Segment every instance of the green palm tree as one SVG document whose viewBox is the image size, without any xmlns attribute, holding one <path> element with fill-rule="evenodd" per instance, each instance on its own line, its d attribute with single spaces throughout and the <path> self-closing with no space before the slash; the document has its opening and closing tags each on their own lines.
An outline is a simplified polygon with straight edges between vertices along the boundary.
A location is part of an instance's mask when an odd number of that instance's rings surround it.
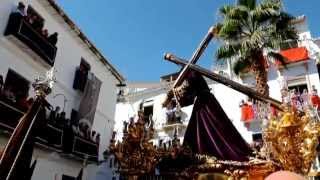
<svg viewBox="0 0 320 180">
<path fill-rule="evenodd" d="M 282 4 L 280 0 L 237 0 L 236 5 L 226 5 L 220 8 L 220 12 L 222 15 L 222 22 L 217 24 L 218 29 L 219 29 L 216 35 L 218 39 L 222 40 L 222 43 L 218 49 L 216 55 L 218 60 L 226 59 L 230 59 L 233 65 L 233 69 L 236 74 L 238 74 L 246 69 L 251 71 L 254 73 L 256 82 L 256 90 L 265 96 L 269 95 L 269 88 L 266 81 L 268 80 L 266 67 L 267 61 L 276 59 L 283 63 L 286 61 L 279 53 L 273 50 L 278 50 L 281 44 L 287 41 L 297 40 L 297 34 L 293 26 L 292 21 L 295 18 L 282 10 Z"/>
</svg>

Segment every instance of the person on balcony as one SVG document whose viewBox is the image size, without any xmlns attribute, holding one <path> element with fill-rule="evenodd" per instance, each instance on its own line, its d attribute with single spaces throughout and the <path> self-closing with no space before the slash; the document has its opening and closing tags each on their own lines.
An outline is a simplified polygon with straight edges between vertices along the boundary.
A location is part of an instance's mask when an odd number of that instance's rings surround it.
<svg viewBox="0 0 320 180">
<path fill-rule="evenodd" d="M 75 78 L 73 86 L 74 89 L 77 89 L 83 92 L 85 88 L 88 77 L 88 68 L 86 68 L 86 66 L 81 63 L 79 67 L 77 69 L 75 74 Z"/>
<path fill-rule="evenodd" d="M 19 30 L 20 23 L 23 18 L 26 17 L 25 10 L 25 5 L 21 2 L 20 1 L 16 9 L 10 14 L 8 24 L 6 29 L 4 33 L 4 35 L 8 35 Z"/>
<path fill-rule="evenodd" d="M 81 119 L 79 122 L 77 134 L 81 137 L 85 138 L 86 139 L 90 139 L 91 132 L 90 134 L 91 125 L 90 122 L 86 119 Z"/>
<path fill-rule="evenodd" d="M 166 109 L 166 113 L 167 121 L 168 124 L 174 123 L 175 119 L 174 121 L 175 118 L 174 116 L 175 116 L 176 107 L 176 103 L 174 99 L 173 99 Z"/>
<path fill-rule="evenodd" d="M 44 26 L 44 24 L 43 20 L 41 20 L 38 16 L 34 15 L 33 14 L 33 18 L 34 20 L 32 24 L 31 24 L 34 29 L 35 30 L 40 33 L 41 33 Z"/>
<path fill-rule="evenodd" d="M 56 124 L 56 122 L 60 112 L 60 107 L 58 106 L 56 106 L 55 110 L 50 112 L 49 118 L 49 122 L 52 124 Z"/>
<path fill-rule="evenodd" d="M 31 25 L 34 30 L 41 34 L 44 26 L 44 22 L 38 15 L 32 14 L 28 14 L 26 18 L 28 23 Z"/>
<path fill-rule="evenodd" d="M 35 20 L 36 22 L 37 16 L 35 15 L 28 14 L 26 18 L 27 21 L 30 25 L 34 24 Z"/>
<path fill-rule="evenodd" d="M 302 95 L 301 93 L 300 98 L 302 102 L 302 104 L 304 108 L 308 106 L 309 104 L 309 94 L 307 89 L 304 89 Z"/>
<path fill-rule="evenodd" d="M 93 130 L 94 131 L 91 131 L 90 141 L 96 144 L 98 144 L 100 140 L 100 134 Z"/>
<path fill-rule="evenodd" d="M 176 100 L 173 98 L 170 103 L 166 109 L 167 122 L 168 124 L 177 123 L 181 123 L 182 112 L 180 107 L 179 106 L 178 104 L 177 106 Z"/>
<path fill-rule="evenodd" d="M 66 114 L 64 111 L 59 114 L 58 115 L 56 118 L 56 122 L 57 126 L 58 127 L 62 129 L 66 123 Z"/>
<path fill-rule="evenodd" d="M 22 15 L 20 16 L 22 17 L 26 16 L 25 7 L 25 6 L 23 2 L 19 2 L 17 8 L 14 12 L 15 13 Z"/>
<path fill-rule="evenodd" d="M 8 86 L 4 88 L 3 92 L 4 96 L 8 101 L 9 99 L 9 102 L 14 103 L 16 102 L 16 97 L 14 93 L 13 94 L 13 90 L 12 86 L 8 85 Z"/>
<path fill-rule="evenodd" d="M 250 126 L 251 121 L 254 119 L 254 111 L 252 103 L 248 102 L 244 102 L 244 100 L 242 100 L 240 104 L 241 112 L 241 121 L 243 121 L 245 126 L 247 127 L 245 128 L 249 128 Z"/>
<path fill-rule="evenodd" d="M 300 93 L 295 89 L 294 88 L 291 92 L 291 100 L 292 106 L 294 109 L 295 110 L 302 111 L 302 106 L 301 102 Z"/>
<path fill-rule="evenodd" d="M 56 32 L 52 34 L 48 37 L 48 39 L 49 43 L 54 46 L 56 46 L 58 39 L 58 33 Z"/>
<path fill-rule="evenodd" d="M 286 104 L 290 104 L 291 103 L 291 99 L 287 88 L 283 88 L 282 90 L 281 88 L 281 93 L 282 103 Z"/>
<path fill-rule="evenodd" d="M 310 98 L 311 102 L 313 106 L 313 107 L 317 108 L 318 112 L 320 109 L 320 97 L 318 96 L 317 89 L 313 89 L 312 92 L 312 94 Z"/>
<path fill-rule="evenodd" d="M 47 29 L 43 29 L 41 32 L 41 34 L 46 40 L 48 38 L 49 34 Z"/>
</svg>

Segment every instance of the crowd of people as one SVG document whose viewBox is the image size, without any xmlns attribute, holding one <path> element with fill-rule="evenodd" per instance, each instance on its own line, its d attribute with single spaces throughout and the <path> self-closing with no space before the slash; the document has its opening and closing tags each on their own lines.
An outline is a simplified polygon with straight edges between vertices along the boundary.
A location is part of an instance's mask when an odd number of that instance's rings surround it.
<svg viewBox="0 0 320 180">
<path fill-rule="evenodd" d="M 76 135 L 81 137 L 94 143 L 95 143 L 99 144 L 100 140 L 100 134 L 93 130 L 91 130 L 91 126 L 89 122 L 88 122 L 84 119 L 83 119 L 79 121 L 78 125 L 73 125 L 72 128 L 73 131 Z"/>
<path fill-rule="evenodd" d="M 55 32 L 50 35 L 48 31 L 45 27 L 44 29 L 44 20 L 36 14 L 31 13 L 27 13 L 24 3 L 20 2 L 19 1 L 17 8 L 11 15 L 12 17 L 20 19 L 22 18 L 29 24 L 30 24 L 32 28 L 36 31 L 45 39 L 52 45 L 55 46 L 58 40 L 58 34 L 59 33 Z"/>
<path fill-rule="evenodd" d="M 295 89 L 288 90 L 286 89 L 282 89 L 281 93 L 282 97 L 282 103 L 286 104 L 290 104 L 293 108 L 293 109 L 297 111 L 301 111 L 301 112 L 311 105 L 319 111 L 320 111 L 320 98 L 317 90 L 314 85 L 313 87 L 312 85 L 312 89 L 310 94 L 307 89 L 303 89 L 302 93 L 301 93 Z M 250 127 L 251 122 L 257 118 L 257 112 L 258 110 L 255 102 L 250 99 L 246 100 L 248 101 L 242 100 L 241 101 L 239 106 L 241 110 L 241 120 L 244 124 L 246 128 Z M 271 108 L 273 114 L 275 114 L 276 113 L 274 108 Z"/>
<path fill-rule="evenodd" d="M 66 112 L 63 111 L 59 106 L 53 107 L 50 105 L 48 105 L 48 112 L 46 109 L 46 117 L 40 117 L 47 120 L 48 124 L 49 124 L 59 129 L 63 130 L 65 136 L 72 137 L 76 135 L 93 143 L 99 144 L 100 140 L 100 134 L 93 130 L 92 131 L 90 123 L 83 119 L 78 122 L 71 122 L 71 120 L 66 117 Z M 13 86 L 9 84 L 4 85 L 3 77 L 4 76 L 0 75 L 0 99 L 7 104 L 13 106 L 21 111 L 26 112 L 31 106 L 34 100 L 32 97 L 28 97 L 28 93 L 23 93 L 21 88 Z M 48 140 L 49 143 L 55 140 L 51 139 L 56 137 L 50 136 Z M 66 138 L 69 139 L 74 139 L 72 138 Z"/>
<path fill-rule="evenodd" d="M 290 104 L 293 108 L 293 109 L 298 111 L 302 111 L 310 105 L 311 105 L 319 111 L 320 109 L 320 100 L 317 89 L 316 90 L 315 86 L 312 86 L 312 89 L 310 94 L 307 89 L 304 89 L 301 93 L 295 89 L 289 90 L 291 91 L 285 90 L 283 90 L 282 93 L 282 102 L 285 103 Z"/>
<path fill-rule="evenodd" d="M 49 109 L 49 113 L 46 109 L 44 109 L 47 113 L 46 117 L 40 117 L 47 120 L 48 124 L 49 124 L 59 129 L 63 130 L 64 140 L 65 141 L 72 145 L 73 143 L 74 136 L 77 136 L 87 140 L 95 144 L 99 144 L 100 140 L 100 134 L 90 128 L 90 124 L 86 123 L 84 120 L 80 120 L 79 123 L 72 123 L 70 119 L 66 118 L 66 114 L 58 105 L 54 108 L 49 105 L 47 109 Z M 26 112 L 31 106 L 33 102 L 33 98 L 28 96 L 27 94 L 22 95 L 22 93 L 18 90 L 16 90 L 20 88 L 13 87 L 9 85 L 4 86 L 3 76 L 0 75 L 0 99 L 7 104 L 12 106 L 22 111 Z M 49 144 L 55 144 L 55 135 L 45 132 L 44 131 L 44 136 L 48 136 L 47 139 Z M 69 150 L 73 147 L 70 147 L 69 149 Z M 7 116 L 7 114 L 4 115 Z"/>
<path fill-rule="evenodd" d="M 49 115 L 49 124 L 50 124 L 56 127 L 65 131 L 70 131 L 73 133 L 68 133 L 66 134 L 76 135 L 85 139 L 93 143 L 99 144 L 100 140 L 100 134 L 95 131 L 91 129 L 90 123 L 86 122 L 85 120 L 81 120 L 77 123 L 72 123 L 71 120 L 66 118 L 66 113 L 63 111 L 59 111 L 62 109 L 58 106 L 57 106 L 53 109 L 52 109 Z"/>
</svg>

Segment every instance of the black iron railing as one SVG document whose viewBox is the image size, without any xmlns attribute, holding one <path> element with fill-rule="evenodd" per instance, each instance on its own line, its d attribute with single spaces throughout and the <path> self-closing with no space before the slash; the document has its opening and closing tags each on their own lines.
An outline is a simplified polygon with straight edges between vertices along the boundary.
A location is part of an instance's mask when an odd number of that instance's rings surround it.
<svg viewBox="0 0 320 180">
<path fill-rule="evenodd" d="M 75 156 L 79 158 L 87 158 L 91 161 L 98 161 L 98 144 L 89 140 L 79 136 L 73 133 L 72 127 L 60 126 L 56 126 L 52 124 L 48 123 L 46 127 L 43 131 L 39 132 L 38 136 L 36 138 L 36 142 L 42 146 L 45 146 L 57 152 L 61 152 Z M 18 123 L 20 118 L 24 115 L 25 112 L 14 105 L 4 101 L 2 97 L 0 100 L 0 129 L 5 131 L 11 134 Z"/>
<path fill-rule="evenodd" d="M 56 46 L 51 44 L 49 41 L 30 25 L 25 19 L 25 17 L 20 16 L 16 15 L 18 14 L 12 13 L 9 18 L 8 24 L 4 34 L 5 36 L 12 35 L 18 39 L 22 42 L 33 51 L 42 58 L 45 62 L 51 66 L 54 64 L 57 50 Z"/>
</svg>

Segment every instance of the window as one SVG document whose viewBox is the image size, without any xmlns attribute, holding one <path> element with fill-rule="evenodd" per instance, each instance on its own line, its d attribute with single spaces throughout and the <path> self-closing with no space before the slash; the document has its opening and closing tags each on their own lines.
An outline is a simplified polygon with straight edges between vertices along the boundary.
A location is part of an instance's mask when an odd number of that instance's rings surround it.
<svg viewBox="0 0 320 180">
<path fill-rule="evenodd" d="M 252 137 L 253 142 L 252 144 L 252 148 L 259 152 L 263 145 L 263 143 L 262 134 L 260 133 L 256 133 L 258 134 L 253 134 Z"/>
<path fill-rule="evenodd" d="M 79 90 L 82 92 L 84 91 L 88 77 L 88 74 L 91 68 L 89 63 L 87 63 L 82 57 L 81 60 L 79 67 L 76 69 L 74 82 L 73 87 L 74 89 Z"/>
<path fill-rule="evenodd" d="M 22 76 L 16 72 L 10 69 L 8 71 L 4 85 L 4 96 L 6 96 L 6 98 L 15 103 L 16 102 L 20 102 L 20 100 L 25 99 L 28 97 L 28 94 L 30 86 L 30 82 L 27 80 Z"/>
<path fill-rule="evenodd" d="M 77 179 L 71 176 L 63 175 L 62 175 L 62 180 L 75 180 Z"/>
<path fill-rule="evenodd" d="M 258 134 L 252 134 L 252 137 L 253 141 L 262 141 L 262 134 L 260 133 L 256 133 Z"/>
<path fill-rule="evenodd" d="M 151 115 L 152 117 L 153 111 L 153 105 L 148 105 L 150 106 L 145 106 L 144 109 L 144 118 L 145 122 L 148 122 L 149 124 L 149 119 Z"/>
<path fill-rule="evenodd" d="M 289 85 L 288 89 L 291 90 L 296 89 L 297 92 L 299 92 L 299 94 L 302 94 L 304 89 L 308 89 L 307 86 L 307 84 L 298 84 L 300 85 L 295 85 L 291 86 Z"/>
<path fill-rule="evenodd" d="M 83 66 L 86 71 L 90 71 L 91 67 L 89 63 L 83 58 L 81 58 L 80 66 Z"/>
</svg>

